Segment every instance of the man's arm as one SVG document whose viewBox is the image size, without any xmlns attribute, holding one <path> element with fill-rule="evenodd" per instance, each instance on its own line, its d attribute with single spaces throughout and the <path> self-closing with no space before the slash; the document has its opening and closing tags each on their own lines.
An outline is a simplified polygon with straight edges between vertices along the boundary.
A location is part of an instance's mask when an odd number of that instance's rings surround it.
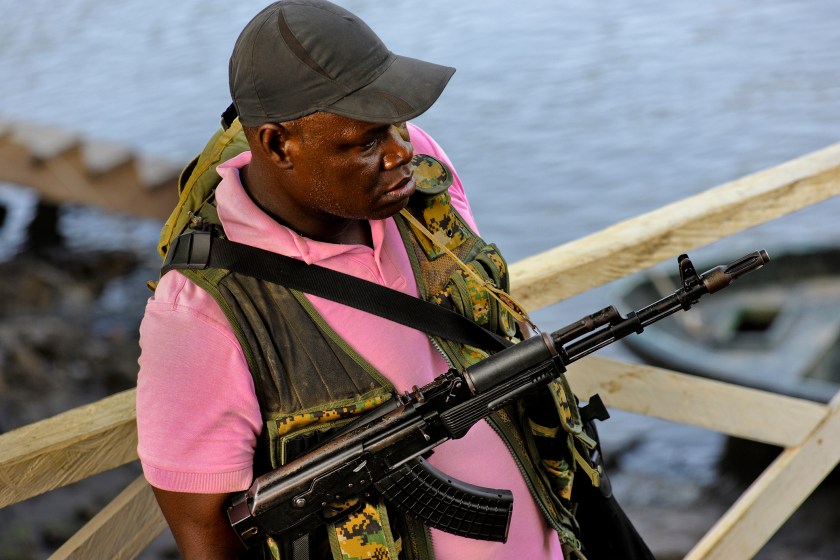
<svg viewBox="0 0 840 560">
<path fill-rule="evenodd" d="M 244 557 L 246 551 L 239 538 L 232 529 L 227 518 L 225 507 L 229 494 L 198 494 L 167 491 L 152 487 L 157 501 L 172 532 L 179 549 L 185 560 L 228 560 Z"/>
<path fill-rule="evenodd" d="M 141 356 L 137 390 L 138 451 L 146 475 L 184 558 L 235 558 L 243 552 L 227 520 L 225 501 L 231 491 L 247 488 L 252 476 L 253 449 L 262 423 L 259 408 L 247 363 L 223 313 L 211 296 L 178 273 L 169 273 L 163 277 L 148 304 L 140 329 Z"/>
</svg>

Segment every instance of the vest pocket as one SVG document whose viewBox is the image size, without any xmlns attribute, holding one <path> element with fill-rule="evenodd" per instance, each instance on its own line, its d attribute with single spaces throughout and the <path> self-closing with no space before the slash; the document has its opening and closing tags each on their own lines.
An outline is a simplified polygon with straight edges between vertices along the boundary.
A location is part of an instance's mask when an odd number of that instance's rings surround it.
<svg viewBox="0 0 840 560">
<path fill-rule="evenodd" d="M 330 403 L 315 410 L 307 410 L 278 415 L 279 416 L 266 422 L 272 467 L 276 468 L 287 463 L 296 457 L 312 449 L 328 438 L 335 429 L 342 427 L 366 412 L 372 410 L 390 398 L 391 393 L 385 389 L 379 389 L 361 396 L 353 402 Z"/>
<path fill-rule="evenodd" d="M 500 303 L 496 296 L 488 289 L 488 285 L 508 291 L 508 280 L 506 266 L 495 244 L 488 244 L 480 249 L 472 259 L 465 263 L 470 272 L 457 268 L 453 271 L 444 287 L 431 301 L 450 308 L 472 320 L 486 329 L 508 337 L 514 337 L 517 333 L 517 325 L 510 314 Z"/>
<path fill-rule="evenodd" d="M 447 191 L 431 196 L 424 196 L 420 193 L 416 193 L 411 199 L 407 210 L 420 224 L 421 229 L 409 221 L 409 227 L 412 231 L 414 237 L 429 260 L 433 261 L 445 255 L 446 251 L 437 244 L 441 244 L 450 251 L 455 251 L 467 241 L 468 233 L 450 204 L 450 196 Z M 428 237 L 433 237 L 435 241 Z"/>
</svg>

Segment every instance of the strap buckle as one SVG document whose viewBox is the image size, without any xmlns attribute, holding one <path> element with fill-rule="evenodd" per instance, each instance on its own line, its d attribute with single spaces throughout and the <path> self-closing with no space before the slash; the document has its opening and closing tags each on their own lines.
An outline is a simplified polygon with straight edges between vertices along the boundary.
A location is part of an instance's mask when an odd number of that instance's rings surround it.
<svg viewBox="0 0 840 560">
<path fill-rule="evenodd" d="M 212 242 L 212 232 L 206 231 L 194 231 L 180 235 L 172 242 L 161 269 L 161 276 L 172 269 L 186 269 L 203 270 L 209 267 Z"/>
<path fill-rule="evenodd" d="M 596 420 L 604 421 L 611 417 L 599 394 L 594 394 L 588 399 L 588 404 L 580 408 L 580 415 L 583 423 L 588 423 Z"/>
</svg>

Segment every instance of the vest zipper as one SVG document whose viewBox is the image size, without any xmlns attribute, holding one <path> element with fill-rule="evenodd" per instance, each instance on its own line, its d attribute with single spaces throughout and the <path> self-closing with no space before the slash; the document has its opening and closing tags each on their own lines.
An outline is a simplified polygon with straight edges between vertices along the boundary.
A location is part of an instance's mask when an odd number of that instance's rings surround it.
<svg viewBox="0 0 840 560">
<path fill-rule="evenodd" d="M 548 509 L 540 498 L 538 493 L 519 457 L 514 451 L 513 447 L 504 436 L 502 431 L 490 417 L 484 419 L 496 433 L 508 450 L 509 454 L 513 459 L 533 499 L 549 524 L 560 536 L 567 534 L 567 529 L 553 519 Z M 443 350 L 439 343 L 433 337 L 429 336 L 429 339 L 435 349 L 442 355 L 444 359 L 451 368 L 455 368 L 453 362 Z M 431 543 L 431 532 L 429 532 L 430 545 Z"/>
<path fill-rule="evenodd" d="M 428 337 L 432 345 L 439 354 L 443 357 L 449 368 L 455 369 L 455 365 L 449 357 L 444 351 L 440 345 L 437 340 L 430 335 Z"/>
<path fill-rule="evenodd" d="M 430 527 L 424 525 L 427 541 L 428 539 L 428 546 L 430 550 L 430 552 L 434 557 L 434 538 Z"/>
</svg>

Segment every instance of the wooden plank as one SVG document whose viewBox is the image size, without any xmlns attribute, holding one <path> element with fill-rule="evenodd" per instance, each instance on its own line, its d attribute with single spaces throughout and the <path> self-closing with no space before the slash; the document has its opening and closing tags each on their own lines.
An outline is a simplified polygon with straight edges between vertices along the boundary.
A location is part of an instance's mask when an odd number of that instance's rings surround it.
<svg viewBox="0 0 840 560">
<path fill-rule="evenodd" d="M 727 560 L 735 558 L 752 558 L 766 543 L 840 461 L 840 397 L 839 393 L 829 406 L 829 412 L 802 445 L 786 449 L 747 490 L 730 509 L 686 556 L 686 560 Z"/>
<path fill-rule="evenodd" d="M 511 266 L 512 295 L 527 309 L 533 311 L 661 262 L 677 255 L 840 194 L 840 143 L 775 167 L 726 184 L 615 225 L 599 232 L 520 261 Z"/>
<path fill-rule="evenodd" d="M 48 419 L 0 435 L 0 508 L 125 464 L 137 458 L 137 441 L 135 415 L 135 390 L 128 390 L 91 404 L 68 411 Z"/>
<path fill-rule="evenodd" d="M 33 158 L 42 161 L 60 154 L 80 145 L 81 141 L 79 135 L 70 131 L 35 123 L 17 122 L 7 122 L 9 140 L 14 143 L 26 147 Z"/>
<path fill-rule="evenodd" d="M 134 558 L 146 548 L 166 527 L 166 523 L 155 500 L 152 490 L 142 476 L 131 483 L 127 488 L 63 545 L 49 559 L 58 560 L 105 558 L 117 560 Z"/>
<path fill-rule="evenodd" d="M 598 392 L 607 406 L 663 419 L 697 426 L 730 435 L 785 447 L 801 444 L 825 416 L 829 407 L 819 403 L 737 386 L 653 367 L 616 361 L 597 356 L 589 356 L 571 365 L 567 374 L 573 390 L 582 400 Z"/>
<path fill-rule="evenodd" d="M 599 392 L 609 406 L 674 421 L 686 423 L 741 437 L 783 446 L 795 445 L 801 442 L 816 420 L 824 415 L 824 405 L 734 386 L 645 366 L 618 362 L 591 355 L 570 367 L 569 378 L 576 392 L 583 397 Z M 10 504 L 124 464 L 136 458 L 136 429 L 134 423 L 134 391 L 131 390 L 0 436 L 0 508 Z"/>
<path fill-rule="evenodd" d="M 165 220 L 177 202 L 177 177 L 181 167 L 159 160 L 142 160 L 129 153 L 118 166 L 114 159 L 110 163 L 102 160 L 101 154 L 91 158 L 90 151 L 96 147 L 60 130 L 35 127 L 19 123 L 0 122 L 0 180 L 33 188 L 46 200 L 56 203 L 71 203 L 96 205 L 108 210 L 124 212 L 130 215 Z"/>
</svg>

